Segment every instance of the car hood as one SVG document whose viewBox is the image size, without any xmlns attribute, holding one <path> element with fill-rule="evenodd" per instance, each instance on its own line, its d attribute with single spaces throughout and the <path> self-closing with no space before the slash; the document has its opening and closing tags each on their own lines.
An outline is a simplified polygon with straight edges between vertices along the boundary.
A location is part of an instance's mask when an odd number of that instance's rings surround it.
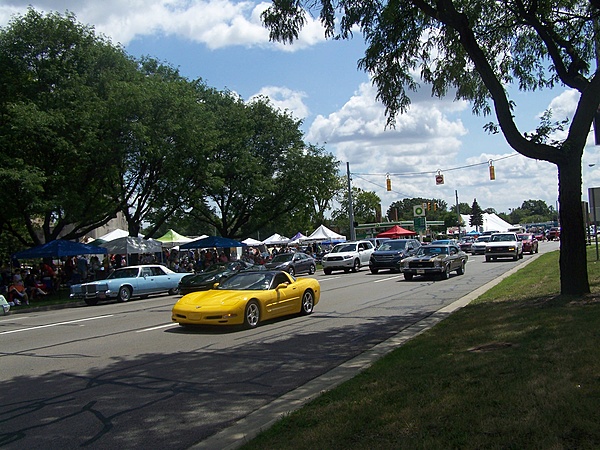
<svg viewBox="0 0 600 450">
<path fill-rule="evenodd" d="M 488 241 L 487 246 L 494 247 L 499 247 L 514 246 L 518 245 L 517 241 L 498 241 L 496 242 L 489 242 Z"/>
<path fill-rule="evenodd" d="M 202 306 L 213 306 L 234 305 L 241 301 L 245 301 L 252 296 L 248 294 L 255 291 L 239 291 L 225 290 L 221 291 L 217 290 L 212 290 L 208 291 L 204 291 L 191 293 L 184 296 L 177 302 L 177 306 L 195 306 L 193 307 Z"/>
<path fill-rule="evenodd" d="M 269 262 L 264 264 L 265 268 L 269 270 L 278 268 L 283 267 L 288 267 L 291 263 L 291 261 L 287 261 L 283 262 L 275 262 L 277 263 Z"/>
<path fill-rule="evenodd" d="M 421 256 L 418 256 L 410 257 L 404 260 L 405 261 L 409 260 L 410 261 L 427 261 L 444 260 L 447 255 L 425 255 Z"/>
<path fill-rule="evenodd" d="M 181 285 L 188 286 L 203 285 L 212 282 L 226 274 L 226 272 L 218 272 L 216 273 L 205 274 L 189 275 L 184 277 L 180 280 Z"/>
<path fill-rule="evenodd" d="M 385 256 L 392 255 L 404 255 L 405 253 L 404 251 L 398 250 L 389 250 L 381 251 L 377 250 L 379 251 L 374 251 L 372 254 L 376 256 L 379 255 Z"/>
</svg>

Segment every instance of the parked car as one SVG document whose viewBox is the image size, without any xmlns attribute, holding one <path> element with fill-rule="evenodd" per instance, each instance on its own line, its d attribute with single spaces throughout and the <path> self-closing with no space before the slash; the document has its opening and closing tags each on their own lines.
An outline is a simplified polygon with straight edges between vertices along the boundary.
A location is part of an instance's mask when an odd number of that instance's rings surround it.
<svg viewBox="0 0 600 450">
<path fill-rule="evenodd" d="M 399 264 L 399 268 L 407 281 L 412 280 L 414 276 L 418 275 L 427 276 L 439 276 L 443 279 L 448 279 L 451 272 L 456 271 L 457 275 L 464 274 L 468 259 L 468 255 L 457 246 L 452 244 L 448 245 L 438 244 L 431 244 L 427 246 L 420 247 L 414 256 L 406 258 Z"/>
<path fill-rule="evenodd" d="M 184 326 L 189 325 L 243 325 L 248 328 L 254 328 L 262 321 L 281 316 L 299 313 L 305 315 L 311 314 L 320 297 L 320 284 L 315 278 L 296 278 L 283 271 L 249 271 L 240 272 L 225 280 L 214 289 L 208 291 L 194 292 L 183 297 L 172 307 L 172 321 Z"/>
<path fill-rule="evenodd" d="M 225 262 L 213 264 L 201 272 L 194 274 L 188 274 L 181 279 L 178 286 L 179 294 L 185 295 L 191 292 L 206 290 L 211 289 L 215 283 L 218 283 L 240 271 L 251 269 L 254 265 L 245 261 L 237 260 L 239 261 Z"/>
<path fill-rule="evenodd" d="M 471 247 L 475 240 L 475 237 L 469 236 L 465 237 L 459 241 L 459 246 L 461 250 L 467 253 L 470 252 Z"/>
<path fill-rule="evenodd" d="M 519 259 L 523 258 L 523 244 L 517 237 L 516 233 L 510 232 L 505 232 L 503 233 L 497 233 L 492 235 L 486 246 L 486 261 L 489 262 L 499 257 L 512 257 L 515 261 Z"/>
<path fill-rule="evenodd" d="M 421 245 L 417 239 L 393 239 L 384 241 L 371 255 L 369 261 L 369 266 L 370 270 L 373 274 L 377 274 L 379 270 L 390 270 L 396 272 L 398 271 L 398 263 L 403 259 L 414 254 Z"/>
<path fill-rule="evenodd" d="M 180 280 L 189 273 L 176 273 L 162 265 L 137 265 L 116 269 L 104 280 L 72 285 L 70 289 L 70 297 L 76 299 L 83 299 L 87 305 L 95 305 L 101 300 L 116 299 L 120 302 L 126 302 L 133 297 L 145 297 L 151 294 L 165 293 L 176 294 Z"/>
<path fill-rule="evenodd" d="M 283 270 L 292 275 L 303 273 L 307 273 L 310 275 L 314 274 L 316 270 L 316 260 L 312 257 L 304 253 L 298 252 L 296 253 L 285 253 L 274 256 L 271 261 L 265 264 L 265 268 L 268 270 Z"/>
<path fill-rule="evenodd" d="M 522 233 L 517 235 L 518 239 L 522 242 L 523 249 L 523 253 L 527 252 L 531 254 L 538 253 L 538 249 L 539 245 L 538 241 L 532 233 Z"/>
<path fill-rule="evenodd" d="M 490 240 L 491 236 L 487 235 L 482 235 L 475 240 L 471 246 L 470 250 L 473 255 L 481 254 L 485 254 L 485 251 L 487 243 Z"/>
<path fill-rule="evenodd" d="M 358 241 L 346 242 L 338 244 L 327 254 L 322 257 L 323 272 L 327 275 L 331 274 L 333 270 L 344 270 L 346 273 L 351 271 L 358 272 L 363 265 L 368 265 L 370 257 L 374 250 L 373 244 L 369 241 Z"/>
</svg>

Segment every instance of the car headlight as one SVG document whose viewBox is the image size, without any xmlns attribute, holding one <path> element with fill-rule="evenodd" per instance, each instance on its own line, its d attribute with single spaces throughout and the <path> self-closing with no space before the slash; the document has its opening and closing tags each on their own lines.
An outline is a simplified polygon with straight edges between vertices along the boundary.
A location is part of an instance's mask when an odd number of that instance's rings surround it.
<svg viewBox="0 0 600 450">
<path fill-rule="evenodd" d="M 343 258 L 345 260 L 351 259 L 354 257 L 351 255 L 344 255 Z"/>
<path fill-rule="evenodd" d="M 509 247 L 509 251 L 514 251 L 515 250 L 515 246 L 511 246 L 513 247 Z"/>
</svg>

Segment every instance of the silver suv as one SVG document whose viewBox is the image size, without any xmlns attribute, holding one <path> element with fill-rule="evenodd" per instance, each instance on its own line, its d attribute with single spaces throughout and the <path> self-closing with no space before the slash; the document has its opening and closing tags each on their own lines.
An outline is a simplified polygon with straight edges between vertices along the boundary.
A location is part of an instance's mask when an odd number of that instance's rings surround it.
<svg viewBox="0 0 600 450">
<path fill-rule="evenodd" d="M 331 252 L 323 256 L 322 263 L 324 273 L 327 275 L 331 274 L 333 270 L 344 270 L 346 273 L 351 271 L 358 272 L 363 265 L 368 265 L 370 257 L 375 249 L 373 245 L 370 241 L 365 240 L 340 243 L 336 245 Z"/>
</svg>

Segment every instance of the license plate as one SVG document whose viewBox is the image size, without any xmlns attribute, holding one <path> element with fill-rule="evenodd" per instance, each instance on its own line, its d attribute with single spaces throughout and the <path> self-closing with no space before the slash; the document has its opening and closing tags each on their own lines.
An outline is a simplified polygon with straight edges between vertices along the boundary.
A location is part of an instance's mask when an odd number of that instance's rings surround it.
<svg viewBox="0 0 600 450">
<path fill-rule="evenodd" d="M 97 296 L 101 299 L 107 298 L 106 297 L 106 295 L 104 294 L 100 294 Z"/>
<path fill-rule="evenodd" d="M 417 269 L 417 274 L 424 274 L 425 272 L 425 270 L 421 269 Z"/>
</svg>

